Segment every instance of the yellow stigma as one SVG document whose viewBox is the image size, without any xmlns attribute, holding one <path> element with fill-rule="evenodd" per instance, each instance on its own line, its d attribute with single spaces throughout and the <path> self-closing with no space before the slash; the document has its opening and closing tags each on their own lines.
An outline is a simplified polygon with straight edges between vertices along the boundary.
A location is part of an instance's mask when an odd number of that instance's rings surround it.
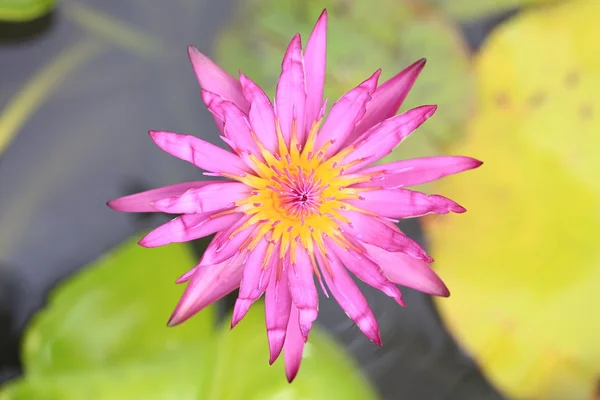
<svg viewBox="0 0 600 400">
<path fill-rule="evenodd" d="M 251 196 L 236 203 L 236 211 L 241 211 L 250 216 L 249 220 L 236 231 L 240 231 L 252 225 L 259 225 L 246 245 L 249 251 L 254 248 L 265 235 L 271 243 L 267 252 L 272 252 L 276 242 L 280 243 L 279 256 L 283 259 L 288 251 L 294 264 L 296 247 L 301 244 L 311 255 L 315 245 L 325 254 L 323 237 L 329 237 L 344 248 L 355 248 L 341 233 L 340 222 L 350 223 L 339 211 L 348 210 L 363 211 L 348 204 L 343 201 L 360 198 L 359 192 L 366 189 L 350 188 L 348 186 L 372 180 L 369 175 L 343 175 L 350 165 L 342 164 L 344 158 L 353 151 L 354 147 L 348 147 L 329 159 L 325 160 L 325 152 L 334 141 L 326 142 L 321 148 L 315 149 L 315 141 L 321 120 L 313 124 L 303 149 L 298 142 L 294 123 L 292 127 L 292 136 L 289 144 L 285 141 L 277 121 L 278 150 L 274 155 L 265 149 L 253 133 L 254 138 L 260 150 L 261 155 L 243 155 L 255 171 L 255 175 L 245 174 L 241 176 L 224 174 L 228 178 L 239 181 L 253 188 Z"/>
</svg>

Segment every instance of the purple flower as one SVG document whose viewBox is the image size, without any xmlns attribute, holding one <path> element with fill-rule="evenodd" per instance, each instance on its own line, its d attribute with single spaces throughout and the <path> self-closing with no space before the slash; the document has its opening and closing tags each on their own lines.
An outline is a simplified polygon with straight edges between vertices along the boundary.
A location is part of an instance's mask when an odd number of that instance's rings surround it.
<svg viewBox="0 0 600 400">
<path fill-rule="evenodd" d="M 328 297 L 330 292 L 346 313 L 370 340 L 381 345 L 378 324 L 365 298 L 351 277 L 350 273 L 404 305 L 398 283 L 433 295 L 448 296 L 449 291 L 428 265 L 434 260 L 416 243 L 394 225 L 398 220 L 432 213 L 465 212 L 464 208 L 448 198 L 409 190 L 405 187 L 424 183 L 479 166 L 481 162 L 471 158 L 454 156 L 422 158 L 372 165 L 390 152 L 435 112 L 436 106 L 426 105 L 395 115 L 426 61 L 418 61 L 379 86 L 380 70 L 339 99 L 324 118 L 326 106 L 323 97 L 326 62 L 326 38 L 327 16 L 325 10 L 315 25 L 303 54 L 300 35 L 294 36 L 284 56 L 274 105 L 259 86 L 241 73 L 238 81 L 193 47 L 189 47 L 189 55 L 202 89 L 202 96 L 231 152 L 192 136 L 152 130 L 150 136 L 161 149 L 206 171 L 205 175 L 223 177 L 227 179 L 181 183 L 109 201 L 114 210 L 129 212 L 162 212 L 180 215 L 146 235 L 140 242 L 142 246 L 151 247 L 192 240 L 216 233 L 199 264 L 176 281 L 189 283 L 168 324 L 177 325 L 239 287 L 239 295 L 233 311 L 232 327 L 242 319 L 252 304 L 264 294 L 271 364 L 284 351 L 287 379 L 292 382 L 299 368 L 305 343 L 318 313 L 318 296 L 314 277 Z"/>
</svg>

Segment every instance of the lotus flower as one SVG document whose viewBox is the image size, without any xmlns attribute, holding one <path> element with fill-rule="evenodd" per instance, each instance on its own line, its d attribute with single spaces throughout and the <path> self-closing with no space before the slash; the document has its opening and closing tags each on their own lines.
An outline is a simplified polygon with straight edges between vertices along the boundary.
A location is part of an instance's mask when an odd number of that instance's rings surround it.
<svg viewBox="0 0 600 400">
<path fill-rule="evenodd" d="M 287 379 L 291 382 L 298 372 L 305 343 L 318 314 L 318 283 L 327 297 L 331 294 L 346 313 L 370 340 L 381 346 L 379 328 L 373 313 L 351 274 L 405 306 L 398 284 L 434 295 L 449 296 L 449 291 L 429 266 L 432 260 L 422 248 L 395 225 L 399 219 L 416 217 L 431 213 L 463 213 L 465 209 L 450 199 L 437 195 L 429 195 L 406 188 L 480 166 L 480 162 L 471 158 L 454 156 L 421 158 L 374 165 L 435 113 L 436 105 L 426 105 L 395 115 L 426 62 L 418 61 L 379 86 L 380 70 L 343 96 L 331 107 L 327 117 L 323 93 L 326 65 L 326 38 L 327 14 L 325 10 L 316 23 L 303 53 L 300 35 L 294 36 L 283 58 L 282 69 L 273 104 L 259 86 L 243 74 L 236 80 L 193 47 L 189 47 L 189 56 L 201 87 L 203 100 L 213 116 L 229 151 L 193 136 L 153 130 L 149 135 L 161 149 L 206 171 L 205 175 L 222 179 L 181 183 L 112 200 L 108 204 L 115 210 L 129 212 L 161 212 L 180 215 L 146 235 L 140 242 L 142 246 L 151 247 L 192 240 L 216 233 L 198 265 L 179 279 L 178 283 L 190 282 L 169 321 L 170 326 L 179 324 L 218 299 L 239 288 L 239 294 L 233 310 L 232 328 L 242 319 L 251 305 L 264 294 L 267 332 L 271 364 L 284 352 Z"/>
</svg>

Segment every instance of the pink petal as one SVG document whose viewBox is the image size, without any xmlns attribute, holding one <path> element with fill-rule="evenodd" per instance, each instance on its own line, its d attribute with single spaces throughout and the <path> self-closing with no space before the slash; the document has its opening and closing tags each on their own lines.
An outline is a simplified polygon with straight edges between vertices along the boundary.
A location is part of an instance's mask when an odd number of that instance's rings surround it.
<svg viewBox="0 0 600 400">
<path fill-rule="evenodd" d="M 233 103 L 222 98 L 213 93 L 203 90 L 202 94 L 209 110 L 219 119 L 223 120 L 224 124 L 223 130 L 225 137 L 229 139 L 233 143 L 233 147 L 236 152 L 248 152 L 257 155 L 261 154 L 251 134 L 250 124 L 247 118 L 247 114 L 244 112 Z"/>
<path fill-rule="evenodd" d="M 188 46 L 188 54 L 198 81 L 201 87 L 206 90 L 214 93 L 232 102 L 241 109 L 246 112 L 250 106 L 242 94 L 242 89 L 239 81 L 227 73 L 209 58 L 203 54 L 193 46 Z"/>
<path fill-rule="evenodd" d="M 272 364 L 279 356 L 284 345 L 288 323 L 290 318 L 290 312 L 292 304 L 290 293 L 288 287 L 288 275 L 285 269 L 278 273 L 277 268 L 280 266 L 276 266 L 271 272 L 271 278 L 265 294 L 265 316 L 270 352 L 270 358 L 269 363 Z"/>
<path fill-rule="evenodd" d="M 435 273 L 428 263 L 413 258 L 401 253 L 391 253 L 371 245 L 365 244 L 368 254 L 378 263 L 385 274 L 391 281 L 397 284 L 412 288 L 429 294 L 446 297 L 450 294 L 448 289 L 442 281 Z"/>
<path fill-rule="evenodd" d="M 298 246 L 296 250 L 296 264 L 291 264 L 288 270 L 288 284 L 293 303 L 298 310 L 299 316 L 299 326 L 305 341 L 308 339 L 308 335 L 312 327 L 312 324 L 316 319 L 318 315 L 318 294 L 315 285 L 313 273 L 313 268 L 309 256 L 304 248 Z"/>
<path fill-rule="evenodd" d="M 196 266 L 188 271 L 178 278 L 175 282 L 177 284 L 181 284 L 186 282 L 189 281 L 194 274 L 200 266 Z"/>
<path fill-rule="evenodd" d="M 366 299 L 341 263 L 334 255 L 330 254 L 332 260 L 329 264 L 331 269 L 331 276 L 324 268 L 324 260 L 319 253 L 315 253 L 321 267 L 322 274 L 333 296 L 347 315 L 353 320 L 366 337 L 381 347 L 381 339 L 378 324 L 372 311 L 370 308 Z"/>
<path fill-rule="evenodd" d="M 320 149 L 327 141 L 334 140 L 328 149 L 326 155 L 329 156 L 336 153 L 341 146 L 345 143 L 346 139 L 351 133 L 356 125 L 361 119 L 365 113 L 367 104 L 377 85 L 377 81 L 382 71 L 378 70 L 369 78 L 340 98 L 333 106 L 328 116 L 319 132 L 315 146 L 316 150 Z"/>
<path fill-rule="evenodd" d="M 270 152 L 273 154 L 277 151 L 277 138 L 275 126 L 275 117 L 273 107 L 269 99 L 262 89 L 246 76 L 240 73 L 240 80 L 244 95 L 250 104 L 249 114 L 248 116 L 252 130 L 256 135 L 261 144 Z"/>
<path fill-rule="evenodd" d="M 348 200 L 347 202 L 362 209 L 390 218 L 408 218 L 417 217 L 431 213 L 446 214 L 450 212 L 459 213 L 463 213 L 467 210 L 450 199 L 437 195 L 427 195 L 420 192 L 404 189 L 391 189 L 387 190 L 379 190 L 363 192 L 360 194 L 365 200 Z"/>
<path fill-rule="evenodd" d="M 357 160 L 357 164 L 346 170 L 347 174 L 358 170 L 380 159 L 388 154 L 399 144 L 430 117 L 434 114 L 437 106 L 421 106 L 386 120 L 367 131 L 353 144 L 356 149 L 343 160 L 342 164 L 349 163 Z"/>
<path fill-rule="evenodd" d="M 374 126 L 383 121 L 395 115 L 406 97 L 424 66 L 426 61 L 425 59 L 421 59 L 408 67 L 378 87 L 367 107 L 366 114 L 358 124 L 349 138 L 349 143 Z"/>
<path fill-rule="evenodd" d="M 173 326 L 180 324 L 207 306 L 218 300 L 239 287 L 242 274 L 242 258 L 240 257 L 236 260 L 228 260 L 220 264 L 200 266 L 195 271 L 187 287 L 174 312 L 169 320 L 168 325 Z"/>
<path fill-rule="evenodd" d="M 237 230 L 247 219 L 243 218 L 236 224 L 231 225 L 229 229 L 218 233 L 211 244 L 207 248 L 202 259 L 202 264 L 214 264 L 230 258 L 236 254 L 243 252 L 246 248 L 241 248 L 242 245 L 256 229 L 256 226 L 252 225 L 246 228 L 232 236 L 233 232 Z"/>
<path fill-rule="evenodd" d="M 381 291 L 396 301 L 400 305 L 405 306 L 401 293 L 397 286 L 386 277 L 380 267 L 368 258 L 366 254 L 359 255 L 341 248 L 329 239 L 326 239 L 326 246 L 327 250 L 336 254 L 342 262 L 344 266 L 365 283 Z"/>
<path fill-rule="evenodd" d="M 306 106 L 305 110 L 306 116 L 306 127 L 309 129 L 318 118 L 322 102 L 323 102 L 324 84 L 326 73 L 327 26 L 327 11 L 324 10 L 316 23 L 308 40 L 304 56 L 304 63 L 306 82 Z"/>
<path fill-rule="evenodd" d="M 177 196 L 191 189 L 205 187 L 205 186 L 220 182 L 221 181 L 196 181 L 194 182 L 186 182 L 163 187 L 150 190 L 139 193 L 126 196 L 109 201 L 107 205 L 114 210 L 124 212 L 157 212 L 160 211 L 150 204 L 161 199 Z"/>
<path fill-rule="evenodd" d="M 403 160 L 375 166 L 364 169 L 359 173 L 380 173 L 384 174 L 375 181 L 358 185 L 358 187 L 371 186 L 375 185 L 384 188 L 397 188 L 417 185 L 433 181 L 449 175 L 476 168 L 483 164 L 481 161 L 472 158 L 460 156 L 440 156 L 438 157 L 427 157 Z"/>
<path fill-rule="evenodd" d="M 276 96 L 275 100 L 276 112 L 284 139 L 289 146 L 292 130 L 293 121 L 295 121 L 299 143 L 303 144 L 305 139 L 305 105 L 306 99 L 304 69 L 300 35 L 296 34 L 290 43 L 284 56 L 282 64 L 282 72 L 276 90 Z"/>
<path fill-rule="evenodd" d="M 295 306 L 292 305 L 288 323 L 286 336 L 283 350 L 284 350 L 285 367 L 287 380 L 291 383 L 297 375 L 302 359 L 305 340 L 302 335 L 299 323 L 298 311 Z"/>
<path fill-rule="evenodd" d="M 247 260 L 244 264 L 242 277 L 239 294 L 234 307 L 231 325 L 232 329 L 244 317 L 252 304 L 264 293 L 269 282 L 271 269 L 271 261 L 264 267 L 265 256 L 268 243 L 266 240 L 261 240 L 255 249 L 246 256 Z M 272 259 L 276 259 L 274 256 Z"/>
<path fill-rule="evenodd" d="M 348 211 L 341 211 L 342 214 L 351 221 L 351 226 L 344 230 L 345 235 L 351 235 L 355 238 L 365 243 L 371 244 L 390 252 L 403 252 L 412 257 L 431 262 L 433 260 L 419 244 L 405 235 L 394 225 L 390 223 L 388 224 L 376 218 L 358 212 Z"/>
<path fill-rule="evenodd" d="M 199 188 L 190 189 L 183 193 L 177 196 L 166 198 L 152 202 L 152 206 L 157 210 L 167 213 L 182 214 L 188 214 L 209 212 L 233 207 L 235 202 L 247 197 L 252 189 L 248 186 L 237 182 L 219 182 Z"/>
<path fill-rule="evenodd" d="M 226 173 L 239 175 L 245 172 L 251 172 L 247 165 L 236 155 L 219 147 L 193 136 L 161 131 L 148 131 L 154 141 L 160 148 L 168 153 L 185 161 L 187 161 L 204 170 L 215 173 L 225 172 Z"/>
<path fill-rule="evenodd" d="M 146 247 L 156 247 L 172 243 L 185 242 L 204 237 L 224 229 L 230 226 L 240 219 L 241 213 L 234 213 L 211 218 L 212 212 L 206 213 L 181 215 L 151 231 L 139 241 L 140 245 Z"/>
</svg>

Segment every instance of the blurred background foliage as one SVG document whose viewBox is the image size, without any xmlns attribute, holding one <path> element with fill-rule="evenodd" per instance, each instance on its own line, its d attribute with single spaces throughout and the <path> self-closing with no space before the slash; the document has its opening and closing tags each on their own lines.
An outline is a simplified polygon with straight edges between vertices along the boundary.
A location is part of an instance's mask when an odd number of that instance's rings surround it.
<svg viewBox="0 0 600 400">
<path fill-rule="evenodd" d="M 325 94 L 332 102 L 368 77 L 378 68 L 382 69 L 381 83 L 390 78 L 402 68 L 421 58 L 427 58 L 428 62 L 403 106 L 403 110 L 423 104 L 439 104 L 439 111 L 431 122 L 423 126 L 418 135 L 411 137 L 383 161 L 390 161 L 402 158 L 437 154 L 445 143 L 460 135 L 465 121 L 472 110 L 473 90 L 469 51 L 455 23 L 443 17 L 437 10 L 419 5 L 412 0 L 379 0 L 376 5 L 363 0 L 292 0 L 283 2 L 262 0 L 251 0 L 240 3 L 235 19 L 220 35 L 215 48 L 216 60 L 233 74 L 241 67 L 273 97 L 280 70 L 281 49 L 286 47 L 289 40 L 289 27 L 294 26 L 308 35 L 314 24 L 314 18 L 324 7 L 331 11 L 332 19 L 328 32 L 327 84 Z"/>
<path fill-rule="evenodd" d="M 593 306 L 600 292 L 600 260 L 596 239 L 600 229 L 598 109 L 600 105 L 600 2 L 596 0 L 299 0 L 198 1 L 80 0 L 0 0 L 0 369 L 0 399 L 153 399 L 350 398 L 586 400 L 600 399 L 600 318 Z M 470 210 L 466 215 L 424 218 L 422 225 L 409 222 L 401 227 L 430 248 L 436 267 L 452 291 L 452 297 L 431 302 L 427 296 L 406 290 L 408 309 L 402 310 L 363 287 L 382 326 L 383 349 L 368 344 L 331 301 L 322 300 L 320 321 L 295 384 L 286 384 L 280 363 L 270 368 L 266 361 L 266 336 L 259 306 L 231 333 L 226 319 L 230 304 L 227 299 L 178 328 L 166 329 L 164 324 L 183 289 L 172 282 L 194 264 L 207 242 L 153 249 L 136 248 L 138 233 L 161 222 L 161 217 L 117 214 L 106 209 L 103 202 L 114 197 L 199 176 L 193 168 L 161 154 L 143 134 L 150 128 L 196 134 L 217 144 L 216 130 L 202 105 L 184 48 L 193 43 L 235 74 L 239 68 L 273 94 L 285 45 L 296 30 L 306 38 L 317 16 L 325 6 L 330 14 L 326 96 L 332 101 L 381 67 L 384 80 L 423 56 L 429 61 L 402 109 L 421 104 L 439 104 L 438 114 L 385 160 L 440 154 L 469 154 L 486 162 L 481 169 L 428 185 L 425 189 L 452 197 Z"/>
</svg>

